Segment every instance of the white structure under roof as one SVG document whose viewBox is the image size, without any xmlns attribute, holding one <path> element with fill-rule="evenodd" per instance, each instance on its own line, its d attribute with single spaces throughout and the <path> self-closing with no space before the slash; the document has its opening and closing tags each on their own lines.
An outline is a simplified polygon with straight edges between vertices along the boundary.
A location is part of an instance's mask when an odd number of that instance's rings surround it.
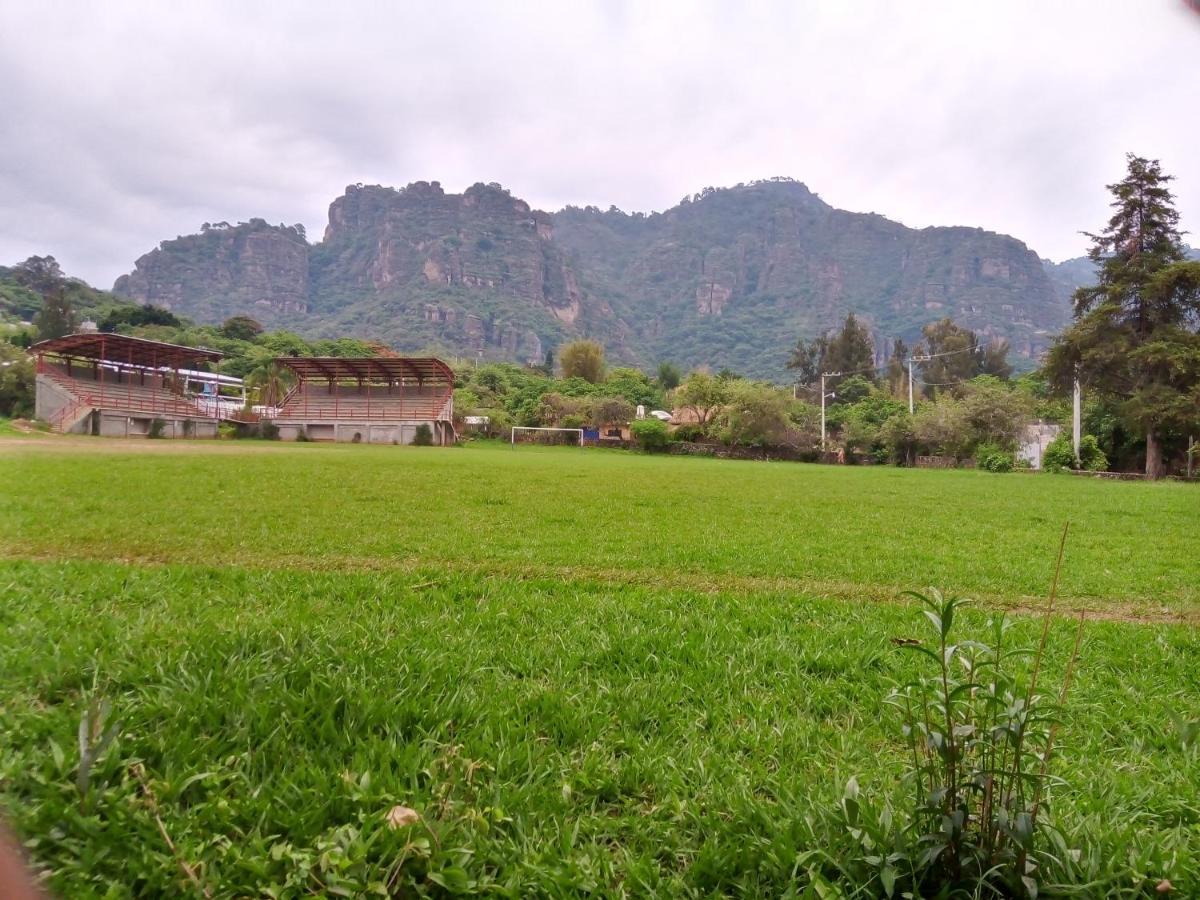
<svg viewBox="0 0 1200 900">
<path fill-rule="evenodd" d="M 1042 467 L 1042 459 L 1046 446 L 1063 430 L 1060 425 L 1037 422 L 1026 426 L 1019 436 L 1019 444 L 1016 456 L 1018 460 L 1023 460 L 1029 463 L 1032 469 L 1039 471 Z"/>
</svg>

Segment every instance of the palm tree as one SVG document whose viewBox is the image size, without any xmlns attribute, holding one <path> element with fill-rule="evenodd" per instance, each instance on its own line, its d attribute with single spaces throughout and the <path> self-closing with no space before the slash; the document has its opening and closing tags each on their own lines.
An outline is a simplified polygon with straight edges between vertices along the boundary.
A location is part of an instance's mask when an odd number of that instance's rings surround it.
<svg viewBox="0 0 1200 900">
<path fill-rule="evenodd" d="M 248 373 L 245 379 L 245 384 L 256 396 L 259 405 L 275 408 L 280 405 L 293 384 L 293 377 L 291 370 L 274 360 L 266 360 Z"/>
</svg>

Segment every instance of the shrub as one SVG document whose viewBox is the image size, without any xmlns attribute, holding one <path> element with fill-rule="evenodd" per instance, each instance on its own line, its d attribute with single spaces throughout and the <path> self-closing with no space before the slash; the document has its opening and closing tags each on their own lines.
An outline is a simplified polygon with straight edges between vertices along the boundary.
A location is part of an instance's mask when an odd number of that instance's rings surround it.
<svg viewBox="0 0 1200 900">
<path fill-rule="evenodd" d="M 416 428 L 412 444 L 419 446 L 432 446 L 433 442 L 433 436 L 431 426 L 427 423 L 421 423 Z"/>
<path fill-rule="evenodd" d="M 1091 435 L 1083 435 L 1080 442 L 1079 460 L 1082 468 L 1088 471 L 1099 472 L 1106 471 L 1108 467 L 1108 459 L 1101 449 L 1095 436 Z"/>
<path fill-rule="evenodd" d="M 695 442 L 701 440 L 706 437 L 705 430 L 703 427 L 697 424 L 683 424 L 676 428 L 672 434 L 672 438 L 676 441 L 683 442 Z"/>
<path fill-rule="evenodd" d="M 1073 447 L 1072 436 L 1064 430 L 1057 435 L 1044 450 L 1042 460 L 1043 470 L 1050 472 L 1058 472 L 1063 470 L 1077 468 L 1077 463 Z"/>
<path fill-rule="evenodd" d="M 653 418 L 634 421 L 630 429 L 633 437 L 640 449 L 646 452 L 658 452 L 666 449 L 670 441 L 669 431 L 665 423 Z"/>
<path fill-rule="evenodd" d="M 268 440 L 278 440 L 279 434 L 279 428 L 272 421 L 266 420 L 262 420 L 259 424 L 259 433 L 262 438 Z"/>
<path fill-rule="evenodd" d="M 166 423 L 163 419 L 156 417 L 151 420 L 147 436 L 149 438 L 155 439 L 162 438 Z"/>
<path fill-rule="evenodd" d="M 308 434 L 305 426 L 302 425 L 297 428 L 296 442 L 308 442 L 311 440 Z"/>
<path fill-rule="evenodd" d="M 194 437 L 196 425 L 194 420 L 190 419 L 184 419 L 182 423 L 182 432 L 184 437 L 189 438 Z"/>
<path fill-rule="evenodd" d="M 1013 470 L 1015 463 L 1014 454 L 994 444 L 986 443 L 978 446 L 975 452 L 976 464 L 978 468 L 997 473 L 1009 472 Z"/>
<path fill-rule="evenodd" d="M 237 426 L 229 422 L 223 422 L 218 425 L 218 436 L 222 439 L 234 439 L 238 437 L 238 430 Z"/>
<path fill-rule="evenodd" d="M 958 610 L 971 601 L 930 591 L 929 595 L 912 594 L 933 626 L 932 640 L 904 642 L 901 647 L 925 656 L 929 672 L 897 686 L 885 701 L 898 712 L 911 763 L 903 784 L 909 799 L 895 813 L 889 805 L 873 811 L 860 796 L 857 782 L 851 779 L 839 808 L 840 823 L 861 848 L 856 880 L 870 884 L 878 895 L 901 896 L 982 896 L 1037 896 L 1042 866 L 1061 866 L 1052 851 L 1054 836 L 1038 819 L 1044 805 L 1056 730 L 1078 655 L 1083 624 L 1082 616 L 1056 703 L 1037 691 L 1053 606 L 1053 592 L 1045 613 L 1038 650 L 1013 646 L 1006 617 L 991 620 L 991 641 L 951 639 Z"/>
</svg>

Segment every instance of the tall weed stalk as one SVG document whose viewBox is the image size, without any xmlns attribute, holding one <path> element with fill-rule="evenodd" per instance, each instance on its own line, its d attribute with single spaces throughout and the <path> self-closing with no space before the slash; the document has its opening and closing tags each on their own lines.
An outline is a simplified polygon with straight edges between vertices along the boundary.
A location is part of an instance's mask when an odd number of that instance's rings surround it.
<svg viewBox="0 0 1200 900">
<path fill-rule="evenodd" d="M 887 897 L 897 892 L 950 894 L 963 889 L 968 895 L 1037 896 L 1040 865 L 1060 842 L 1041 840 L 1039 814 L 1044 807 L 1054 743 L 1080 649 L 1084 619 L 1080 616 L 1072 652 L 1057 696 L 1048 696 L 1039 688 L 1068 529 L 1065 525 L 1037 649 L 1014 645 L 1007 616 L 991 621 L 988 641 L 956 639 L 957 613 L 971 601 L 932 590 L 925 594 L 910 592 L 934 630 L 932 642 L 904 641 L 902 647 L 927 659 L 927 671 L 895 688 L 884 701 L 899 712 L 911 767 L 904 780 L 912 805 L 900 816 L 887 807 L 874 817 L 863 810 L 856 783 L 849 784 L 840 811 L 851 834 L 867 852 L 862 858 Z"/>
</svg>

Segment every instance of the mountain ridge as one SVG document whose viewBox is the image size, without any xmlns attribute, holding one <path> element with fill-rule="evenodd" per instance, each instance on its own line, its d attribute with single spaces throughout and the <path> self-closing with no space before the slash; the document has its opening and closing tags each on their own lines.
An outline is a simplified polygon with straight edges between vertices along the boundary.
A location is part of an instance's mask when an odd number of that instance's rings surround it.
<svg viewBox="0 0 1200 900">
<path fill-rule="evenodd" d="M 263 220 L 203 227 L 201 233 L 160 243 L 114 284 L 114 293 L 208 322 L 243 313 L 315 338 L 344 334 L 382 339 L 402 350 L 435 349 L 457 355 L 535 361 L 564 340 L 585 335 L 605 342 L 613 361 L 649 367 L 664 359 L 688 366 L 728 367 L 758 377 L 783 378 L 788 348 L 854 312 L 868 322 L 882 356 L 896 337 L 914 343 L 923 325 L 948 314 L 987 338 L 1008 338 L 1019 358 L 1034 359 L 1069 318 L 1069 309 L 1037 255 L 1016 238 L 962 225 L 913 229 L 880 215 L 837 210 L 799 181 L 778 178 L 701 191 L 667 210 L 645 214 L 569 206 L 553 214 L 537 210 L 499 185 L 477 183 L 459 194 L 447 193 L 438 182 L 415 182 L 402 188 L 354 184 L 331 203 L 323 239 L 311 245 L 299 226 L 270 226 Z"/>
</svg>

